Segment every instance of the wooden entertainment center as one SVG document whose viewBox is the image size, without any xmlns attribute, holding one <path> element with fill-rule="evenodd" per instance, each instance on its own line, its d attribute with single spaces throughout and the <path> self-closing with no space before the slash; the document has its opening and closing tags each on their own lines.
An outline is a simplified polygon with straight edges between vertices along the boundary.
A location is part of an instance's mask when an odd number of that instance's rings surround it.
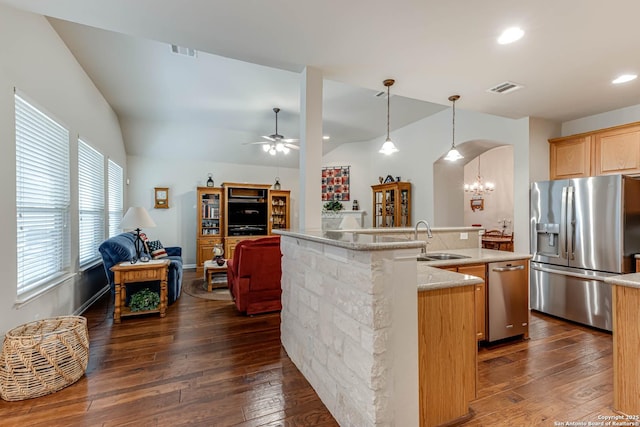
<svg viewBox="0 0 640 427">
<path fill-rule="evenodd" d="M 204 269 L 204 262 L 212 259 L 214 246 L 218 244 L 224 246 L 224 259 L 232 258 L 236 246 L 241 240 L 256 239 L 271 235 L 273 230 L 290 228 L 290 190 L 272 190 L 270 184 L 223 183 L 221 187 L 198 187 L 197 192 L 198 209 L 197 232 L 197 272 L 202 273 Z"/>
</svg>

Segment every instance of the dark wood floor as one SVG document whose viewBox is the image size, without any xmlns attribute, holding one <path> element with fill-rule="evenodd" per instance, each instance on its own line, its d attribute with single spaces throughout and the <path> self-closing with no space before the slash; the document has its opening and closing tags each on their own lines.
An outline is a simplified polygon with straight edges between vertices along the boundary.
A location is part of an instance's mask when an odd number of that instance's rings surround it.
<svg viewBox="0 0 640 427">
<path fill-rule="evenodd" d="M 181 299 L 169 308 L 165 320 L 155 316 L 125 318 L 119 326 L 112 323 L 112 302 L 105 296 L 84 314 L 89 319 L 91 354 L 86 376 L 72 386 L 51 395 L 19 402 L 0 401 L 0 425 L 15 426 L 288 426 L 333 426 L 337 425 L 308 383 L 291 362 L 279 343 L 279 314 L 246 317 L 238 315 L 232 302 L 200 300 L 183 293 Z M 531 340 L 479 350 L 479 398 L 471 404 L 475 415 L 465 426 L 553 426 L 556 421 L 597 421 L 597 415 L 612 415 L 612 341 L 610 335 L 534 313 L 530 330 Z M 185 272 L 185 282 L 196 279 L 195 272 Z"/>
</svg>

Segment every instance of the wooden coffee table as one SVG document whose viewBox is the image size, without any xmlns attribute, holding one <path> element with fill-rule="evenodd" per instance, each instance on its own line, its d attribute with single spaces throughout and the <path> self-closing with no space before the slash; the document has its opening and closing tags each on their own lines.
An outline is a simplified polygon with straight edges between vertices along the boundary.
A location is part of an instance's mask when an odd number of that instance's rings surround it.
<svg viewBox="0 0 640 427">
<path fill-rule="evenodd" d="M 227 287 L 226 275 L 227 273 L 227 261 L 226 258 L 224 264 L 220 267 L 214 260 L 209 260 L 204 262 L 204 275 L 207 285 L 207 291 L 210 292 L 213 290 L 214 284 L 219 286 L 215 286 L 217 288 Z M 214 283 L 214 276 L 220 276 L 224 273 L 225 281 L 218 281 Z"/>
</svg>

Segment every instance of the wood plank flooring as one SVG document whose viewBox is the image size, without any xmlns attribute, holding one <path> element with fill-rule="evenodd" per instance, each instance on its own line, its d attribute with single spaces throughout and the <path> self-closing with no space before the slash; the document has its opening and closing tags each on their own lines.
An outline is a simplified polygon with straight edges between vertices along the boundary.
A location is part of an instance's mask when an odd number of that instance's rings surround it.
<svg viewBox="0 0 640 427">
<path fill-rule="evenodd" d="M 166 318 L 161 319 L 156 315 L 127 318 L 119 325 L 113 325 L 113 303 L 106 295 L 84 314 L 89 320 L 91 352 L 86 376 L 72 386 L 51 395 L 19 402 L 0 401 L 0 426 L 243 426 L 333 426 L 337 424 L 308 383 L 288 358 L 279 341 L 279 313 L 247 317 L 239 315 L 232 303 L 194 298 L 184 292 L 179 301 L 169 307 Z M 531 340 L 479 350 L 479 398 L 471 404 L 475 415 L 465 426 L 553 426 L 554 422 L 575 421 L 597 421 L 598 415 L 612 415 L 612 335 L 534 313 L 530 331 Z M 193 271 L 185 271 L 185 283 L 198 278 Z"/>
</svg>

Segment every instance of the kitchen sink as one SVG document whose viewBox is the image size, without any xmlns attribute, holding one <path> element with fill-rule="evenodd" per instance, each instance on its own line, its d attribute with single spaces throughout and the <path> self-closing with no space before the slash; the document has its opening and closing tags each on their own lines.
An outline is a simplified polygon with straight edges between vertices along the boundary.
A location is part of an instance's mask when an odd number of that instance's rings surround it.
<svg viewBox="0 0 640 427">
<path fill-rule="evenodd" d="M 471 258 L 468 256 L 445 253 L 429 253 L 425 254 L 421 254 L 418 258 L 418 261 L 427 261 L 448 260 L 458 259 Z"/>
</svg>

